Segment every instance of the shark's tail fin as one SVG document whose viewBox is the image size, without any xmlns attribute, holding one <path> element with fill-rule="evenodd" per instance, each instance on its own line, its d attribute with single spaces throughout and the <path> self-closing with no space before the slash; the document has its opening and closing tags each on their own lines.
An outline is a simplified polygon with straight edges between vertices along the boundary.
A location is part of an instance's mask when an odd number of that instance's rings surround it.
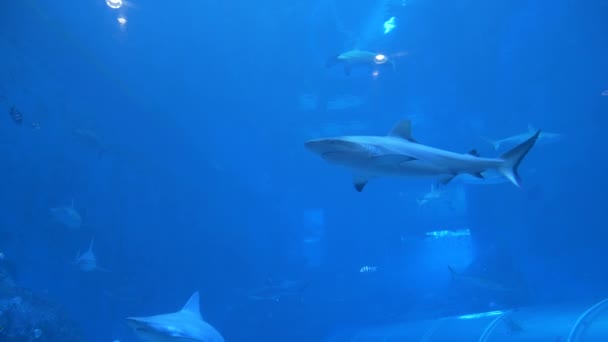
<svg viewBox="0 0 608 342">
<path fill-rule="evenodd" d="M 521 181 L 520 177 L 518 173 L 518 167 L 523 159 L 534 145 L 540 134 L 540 129 L 534 135 L 512 149 L 502 155 L 500 158 L 504 160 L 502 164 L 498 169 L 501 174 L 514 184 L 519 187 Z"/>
</svg>

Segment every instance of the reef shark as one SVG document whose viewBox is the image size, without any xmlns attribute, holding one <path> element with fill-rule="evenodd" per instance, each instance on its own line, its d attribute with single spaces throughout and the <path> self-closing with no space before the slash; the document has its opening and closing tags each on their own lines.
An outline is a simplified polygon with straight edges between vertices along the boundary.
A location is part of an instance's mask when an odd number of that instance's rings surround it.
<svg viewBox="0 0 608 342">
<path fill-rule="evenodd" d="M 434 184 L 431 185 L 431 190 L 423 195 L 422 197 L 416 199 L 416 201 L 419 207 L 421 207 L 434 200 L 440 199 L 444 191 L 440 187 Z"/>
<path fill-rule="evenodd" d="M 143 341 L 154 342 L 224 342 L 224 339 L 216 329 L 204 320 L 200 312 L 199 301 L 199 293 L 195 292 L 186 303 L 181 310 L 171 313 L 145 317 L 131 317 L 127 318 L 127 323 L 134 329 L 136 333 Z"/>
<path fill-rule="evenodd" d="M 518 134 L 501 139 L 496 139 L 482 138 L 494 147 L 494 150 L 499 150 L 503 146 L 512 146 L 521 143 L 527 139 L 528 139 L 530 135 L 537 131 L 532 125 L 528 125 L 528 131 L 523 133 Z M 543 132 L 539 135 L 538 140 L 539 144 L 542 143 L 549 143 L 556 142 L 562 139 L 562 134 L 559 133 Z"/>
<path fill-rule="evenodd" d="M 93 251 L 94 237 L 90 243 L 88 250 L 81 254 L 78 252 L 74 263 L 78 268 L 80 270 L 84 272 L 99 271 L 107 272 L 109 271 L 98 266 L 96 257 Z"/>
<path fill-rule="evenodd" d="M 74 200 L 72 198 L 71 205 L 67 206 L 58 207 L 52 208 L 50 210 L 51 217 L 56 221 L 69 228 L 75 230 L 80 229 L 82 223 L 82 219 L 79 213 L 75 208 L 74 204 Z"/>
<path fill-rule="evenodd" d="M 391 64 L 394 70 L 395 65 L 391 59 L 386 55 L 369 51 L 355 49 L 353 50 L 347 51 L 331 58 L 327 60 L 326 65 L 328 68 L 338 64 L 343 65 L 344 71 L 347 76 L 351 74 L 351 71 L 354 66 L 361 66 L 366 65 L 370 66 L 386 64 Z"/>
<path fill-rule="evenodd" d="M 538 131 L 522 143 L 497 158 L 483 158 L 474 150 L 466 154 L 457 153 L 421 144 L 413 140 L 411 132 L 411 124 L 409 120 L 403 120 L 396 124 L 387 136 L 347 136 L 317 139 L 305 142 L 305 147 L 312 151 L 331 163 L 347 167 L 353 170 L 355 190 L 361 192 L 369 180 L 375 178 L 383 176 L 409 176 L 418 177 L 427 176 L 440 177 L 441 183 L 446 184 L 460 174 L 469 174 L 482 179 L 484 171 L 495 170 L 519 188 L 521 180 L 517 170 L 521 162 L 535 143 L 542 132 Z"/>
</svg>

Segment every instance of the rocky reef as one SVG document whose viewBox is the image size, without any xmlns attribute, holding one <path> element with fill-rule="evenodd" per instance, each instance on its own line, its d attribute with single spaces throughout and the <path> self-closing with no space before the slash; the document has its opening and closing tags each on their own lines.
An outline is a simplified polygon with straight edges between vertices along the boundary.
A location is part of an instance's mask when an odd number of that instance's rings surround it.
<svg viewBox="0 0 608 342">
<path fill-rule="evenodd" d="M 14 268 L 5 260 L 1 260 L 0 265 L 0 342 L 75 342 L 84 340 L 76 323 L 68 318 L 64 312 L 57 306 L 35 295 L 32 291 L 19 287 L 14 280 Z"/>
</svg>

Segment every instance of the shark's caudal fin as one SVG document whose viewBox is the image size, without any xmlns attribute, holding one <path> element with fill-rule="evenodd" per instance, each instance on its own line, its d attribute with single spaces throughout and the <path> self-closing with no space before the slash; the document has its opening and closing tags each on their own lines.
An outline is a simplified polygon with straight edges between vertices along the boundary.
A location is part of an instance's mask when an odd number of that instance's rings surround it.
<svg viewBox="0 0 608 342">
<path fill-rule="evenodd" d="M 502 155 L 501 157 L 504 161 L 502 165 L 498 169 L 499 172 L 510 181 L 517 186 L 520 187 L 521 180 L 518 171 L 518 167 L 523 159 L 534 145 L 539 136 L 541 131 L 539 129 L 533 136 L 528 139 Z"/>
</svg>

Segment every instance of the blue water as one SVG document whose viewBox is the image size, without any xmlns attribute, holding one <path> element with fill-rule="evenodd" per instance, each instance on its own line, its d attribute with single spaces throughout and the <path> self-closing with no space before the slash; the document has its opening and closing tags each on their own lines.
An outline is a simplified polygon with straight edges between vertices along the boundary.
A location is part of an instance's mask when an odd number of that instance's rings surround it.
<svg viewBox="0 0 608 342">
<path fill-rule="evenodd" d="M 359 327 L 505 308 L 553 303 L 608 295 L 606 227 L 608 96 L 601 95 L 608 87 L 608 6 L 605 1 L 540 0 L 464 1 L 408 0 L 398 5 L 396 30 L 384 35 L 387 0 L 247 1 L 132 1 L 115 11 L 103 1 L 5 1 L 0 6 L 0 148 L 2 187 L 0 194 L 0 251 L 17 266 L 16 283 L 61 306 L 78 324 L 87 341 L 138 341 L 123 318 L 177 311 L 194 291 L 200 291 L 202 315 L 229 341 L 321 341 L 341 327 Z M 524 185 L 452 183 L 440 199 L 421 206 L 415 201 L 429 191 L 433 180 L 384 178 L 370 181 L 362 193 L 355 192 L 349 170 L 330 165 L 303 147 L 306 140 L 326 136 L 356 134 L 385 135 L 399 119 L 413 120 L 413 135 L 421 143 L 463 153 L 475 148 L 485 157 L 499 154 L 482 137 L 502 138 L 526 132 L 529 125 L 564 135 L 558 142 L 536 145 L 520 166 Z M 341 67 L 325 68 L 326 59 L 353 48 L 380 52 L 395 60 L 395 68 L 355 69 L 347 77 Z M 304 289 L 275 300 L 254 300 L 248 294 L 278 279 L 306 282 Z M 499 282 L 517 289 L 506 293 L 451 280 L 448 265 L 460 272 Z M 72 263 L 77 252 L 86 250 L 92 237 L 98 265 L 108 271 L 80 272 Z M 72 230 L 52 219 L 49 209 L 72 205 L 82 217 L 82 227 Z M 469 237 L 429 238 L 426 232 L 469 229 Z M 8 113 L 12 105 L 23 114 L 23 124 L 15 124 Z M 362 266 L 377 266 L 376 272 L 360 273 Z M 76 132 L 89 131 L 93 141 Z"/>
</svg>

